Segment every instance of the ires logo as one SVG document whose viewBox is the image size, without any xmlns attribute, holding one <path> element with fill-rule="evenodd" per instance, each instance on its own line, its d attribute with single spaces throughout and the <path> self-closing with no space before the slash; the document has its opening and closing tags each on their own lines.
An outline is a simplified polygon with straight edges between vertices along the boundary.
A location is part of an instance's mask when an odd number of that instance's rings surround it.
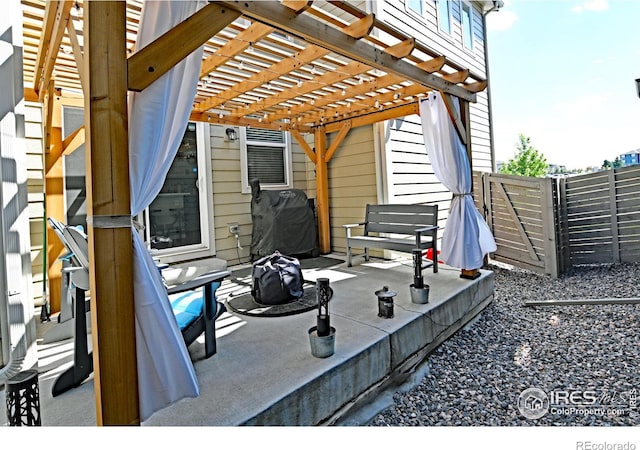
<svg viewBox="0 0 640 450">
<path fill-rule="evenodd" d="M 599 397 L 597 392 L 592 390 L 581 391 L 581 390 L 570 391 L 564 390 L 560 390 L 547 393 L 550 405 L 555 406 L 592 406 L 597 404 Z"/>
</svg>

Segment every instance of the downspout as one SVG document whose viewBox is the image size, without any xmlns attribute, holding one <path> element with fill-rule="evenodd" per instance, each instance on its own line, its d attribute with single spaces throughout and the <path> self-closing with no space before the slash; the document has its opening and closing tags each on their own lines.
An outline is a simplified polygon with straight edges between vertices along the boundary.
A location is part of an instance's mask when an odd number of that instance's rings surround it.
<svg viewBox="0 0 640 450">
<path fill-rule="evenodd" d="M 493 115 L 492 111 L 491 90 L 489 56 L 488 35 L 486 21 L 486 16 L 493 11 L 497 11 L 505 5 L 501 0 L 498 0 L 493 2 L 493 7 L 482 14 L 482 19 L 484 34 L 484 53 L 487 87 L 487 100 L 489 119 L 489 137 L 491 158 L 492 172 L 497 171 L 497 166 L 495 156 L 494 138 Z"/>
</svg>

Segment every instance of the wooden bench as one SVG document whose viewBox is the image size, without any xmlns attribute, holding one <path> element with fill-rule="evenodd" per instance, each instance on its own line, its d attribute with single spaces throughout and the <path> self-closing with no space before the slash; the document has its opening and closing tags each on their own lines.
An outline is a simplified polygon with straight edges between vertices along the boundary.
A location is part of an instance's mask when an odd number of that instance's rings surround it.
<svg viewBox="0 0 640 450">
<path fill-rule="evenodd" d="M 410 253 L 415 249 L 425 250 L 431 248 L 433 252 L 433 262 L 422 267 L 433 266 L 433 272 L 437 273 L 438 269 L 437 256 L 437 237 L 438 205 L 415 204 L 411 205 L 401 204 L 372 205 L 368 204 L 366 208 L 366 216 L 364 222 L 342 225 L 346 228 L 348 266 L 352 267 L 352 247 L 364 249 L 364 253 L 355 256 L 364 255 L 366 261 L 369 261 L 369 248 L 384 249 Z M 353 236 L 351 230 L 356 227 L 364 227 L 363 235 Z M 380 234 L 394 235 L 387 237 Z"/>
</svg>

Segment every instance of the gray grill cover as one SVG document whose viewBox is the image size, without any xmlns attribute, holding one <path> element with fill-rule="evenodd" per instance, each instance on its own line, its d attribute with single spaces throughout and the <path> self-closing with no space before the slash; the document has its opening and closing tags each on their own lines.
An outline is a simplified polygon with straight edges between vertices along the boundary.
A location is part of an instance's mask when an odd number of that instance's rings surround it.
<svg viewBox="0 0 640 450">
<path fill-rule="evenodd" d="M 280 190 L 260 190 L 259 180 L 251 183 L 252 194 L 251 211 L 253 224 L 251 250 L 252 256 L 265 256 L 277 251 L 284 255 L 302 255 L 308 253 L 317 253 L 317 235 L 314 212 L 304 191 L 298 189 Z"/>
</svg>

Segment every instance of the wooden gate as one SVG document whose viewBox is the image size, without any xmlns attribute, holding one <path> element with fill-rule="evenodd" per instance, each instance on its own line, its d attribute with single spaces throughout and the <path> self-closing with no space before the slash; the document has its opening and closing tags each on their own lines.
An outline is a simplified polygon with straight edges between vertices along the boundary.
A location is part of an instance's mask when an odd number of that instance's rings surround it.
<svg viewBox="0 0 640 450">
<path fill-rule="evenodd" d="M 484 211 L 486 220 L 496 240 L 497 251 L 491 255 L 492 259 L 541 273 L 547 274 L 555 278 L 559 275 L 557 248 L 556 226 L 557 218 L 554 196 L 558 196 L 555 180 L 548 178 L 537 178 L 488 173 L 474 172 L 475 199 L 480 211 Z"/>
</svg>

